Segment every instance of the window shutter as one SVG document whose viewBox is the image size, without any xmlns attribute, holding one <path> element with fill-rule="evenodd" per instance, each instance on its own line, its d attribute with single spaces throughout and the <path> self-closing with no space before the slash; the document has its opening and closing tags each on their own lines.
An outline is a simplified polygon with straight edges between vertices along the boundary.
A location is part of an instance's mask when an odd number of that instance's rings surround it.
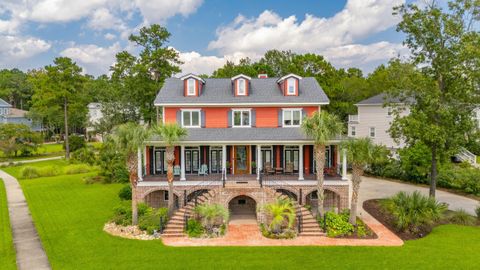
<svg viewBox="0 0 480 270">
<path fill-rule="evenodd" d="M 283 124 L 282 109 L 278 109 L 278 127 L 282 127 Z"/>
<path fill-rule="evenodd" d="M 176 116 L 177 124 L 180 125 L 182 125 L 182 118 L 181 113 L 183 112 L 179 109 L 178 111 L 177 109 Z"/>
<path fill-rule="evenodd" d="M 200 111 L 201 119 L 201 127 L 204 128 L 205 128 L 206 124 L 206 115 L 205 117 L 206 112 L 203 110 Z"/>
<path fill-rule="evenodd" d="M 302 119 L 306 117 L 307 117 L 307 113 L 305 109 L 302 109 Z"/>
<path fill-rule="evenodd" d="M 252 127 L 256 127 L 256 111 L 257 110 L 253 109 L 251 111 L 251 125 Z"/>
<path fill-rule="evenodd" d="M 227 114 L 228 126 L 228 127 L 232 127 L 232 110 L 229 110 Z"/>
</svg>

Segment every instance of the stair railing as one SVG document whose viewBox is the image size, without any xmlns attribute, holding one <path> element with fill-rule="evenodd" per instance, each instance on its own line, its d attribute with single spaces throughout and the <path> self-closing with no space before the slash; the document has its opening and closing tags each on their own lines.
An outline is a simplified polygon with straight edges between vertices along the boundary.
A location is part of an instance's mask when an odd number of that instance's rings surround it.
<svg viewBox="0 0 480 270">
<path fill-rule="evenodd" d="M 303 216 L 301 214 L 297 214 L 297 233 L 301 233 L 303 228 Z"/>
</svg>

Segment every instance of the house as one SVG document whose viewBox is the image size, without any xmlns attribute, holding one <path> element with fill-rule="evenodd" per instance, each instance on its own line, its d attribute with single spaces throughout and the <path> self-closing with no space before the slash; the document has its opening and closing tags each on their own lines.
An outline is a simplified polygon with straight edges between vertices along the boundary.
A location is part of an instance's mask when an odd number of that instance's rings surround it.
<svg viewBox="0 0 480 270">
<path fill-rule="evenodd" d="M 35 122 L 31 119 L 27 117 L 27 111 L 15 108 L 10 104 L 0 98 L 0 124 L 3 123 L 7 123 L 24 124 L 28 126 L 34 131 L 42 131 L 43 129 L 41 125 L 41 124 Z"/>
<path fill-rule="evenodd" d="M 256 214 L 255 209 L 266 203 L 273 201 L 279 196 L 289 196 L 298 203 L 299 211 L 306 215 L 303 220 L 314 220 L 304 206 L 310 205 L 315 213 L 317 183 L 316 178 L 313 141 L 304 134 L 300 126 L 304 117 L 320 110 L 325 105 L 329 104 L 329 100 L 315 78 L 303 78 L 292 73 L 280 78 L 269 78 L 264 74 L 255 79 L 241 74 L 231 78 L 211 78 L 205 79 L 192 74 L 188 74 L 180 78 L 168 78 L 154 101 L 159 113 L 158 119 L 165 123 L 177 123 L 188 130 L 188 134 L 175 148 L 174 193 L 176 204 L 179 209 L 174 218 L 200 196 L 200 200 L 220 203 L 230 210 L 233 216 L 237 213 L 254 215 L 259 222 L 264 218 L 260 212 Z M 137 189 L 137 199 L 156 207 L 165 206 L 168 200 L 168 186 L 166 180 L 167 166 L 164 142 L 159 138 L 153 137 L 147 141 L 143 151 L 143 161 Z M 325 208 L 337 211 L 348 208 L 349 184 L 346 177 L 346 159 L 340 158 L 339 139 L 329 142 L 325 157 L 326 165 L 325 174 Z M 172 235 L 183 233 L 183 228 L 172 226 L 166 230 Z M 317 225 L 312 225 L 313 234 L 319 230 Z"/>
<path fill-rule="evenodd" d="M 95 125 L 100 123 L 100 120 L 103 118 L 102 105 L 101 103 L 94 102 L 87 104 L 88 112 L 88 116 L 87 114 L 88 121 L 87 128 L 86 126 L 87 135 L 91 138 L 96 140 L 97 141 L 102 141 L 102 137 L 100 134 L 96 134 Z"/>
<path fill-rule="evenodd" d="M 394 116 L 394 109 L 399 110 L 399 116 L 404 116 L 409 114 L 409 107 L 403 107 L 399 99 L 392 98 L 391 100 L 387 100 L 385 92 L 377 95 L 361 101 L 356 104 L 357 108 L 357 115 L 349 115 L 348 128 L 348 136 L 356 138 L 363 137 L 369 137 L 377 144 L 384 145 L 395 154 L 398 149 L 405 147 L 405 143 L 401 140 L 397 142 L 392 138 L 389 132 Z M 460 160 L 470 162 L 468 163 L 476 164 L 476 156 L 466 149 L 462 149 L 459 154 L 456 155 Z M 472 117 L 480 123 L 480 109 L 476 109 L 474 114 Z M 395 104 L 394 108 L 386 105 L 386 103 Z"/>
</svg>

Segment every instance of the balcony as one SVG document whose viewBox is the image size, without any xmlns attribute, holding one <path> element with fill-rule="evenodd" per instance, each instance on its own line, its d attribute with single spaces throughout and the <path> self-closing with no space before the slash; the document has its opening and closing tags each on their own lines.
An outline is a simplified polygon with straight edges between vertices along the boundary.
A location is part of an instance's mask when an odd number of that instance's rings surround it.
<svg viewBox="0 0 480 270">
<path fill-rule="evenodd" d="M 359 122 L 359 116 L 357 115 L 349 115 L 348 118 L 349 122 Z"/>
</svg>

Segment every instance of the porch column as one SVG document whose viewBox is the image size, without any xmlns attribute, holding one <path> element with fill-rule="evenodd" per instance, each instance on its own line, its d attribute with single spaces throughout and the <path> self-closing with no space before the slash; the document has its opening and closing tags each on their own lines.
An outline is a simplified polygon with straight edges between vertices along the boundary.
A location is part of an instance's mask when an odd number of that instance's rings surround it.
<svg viewBox="0 0 480 270">
<path fill-rule="evenodd" d="M 185 146 L 183 145 L 181 145 L 180 156 L 180 167 L 181 165 L 180 179 L 181 181 L 185 181 L 186 180 L 185 175 Z"/>
<path fill-rule="evenodd" d="M 138 181 L 143 181 L 142 166 L 142 154 L 140 146 L 137 151 L 137 169 Z"/>
<path fill-rule="evenodd" d="M 146 175 L 150 173 L 147 170 L 147 146 L 144 146 L 143 149 L 143 158 L 142 175 Z"/>
<path fill-rule="evenodd" d="M 342 180 L 348 180 L 347 177 L 347 164 L 346 149 L 343 149 L 342 154 Z"/>
<path fill-rule="evenodd" d="M 226 145 L 222 145 L 222 173 L 225 173 L 224 178 L 225 176 L 225 180 L 227 176 L 226 170 L 227 154 L 227 149 Z"/>
<path fill-rule="evenodd" d="M 298 180 L 304 180 L 304 168 L 303 161 L 304 157 L 303 150 L 303 145 L 299 145 L 299 175 Z"/>
<path fill-rule="evenodd" d="M 262 161 L 261 150 L 261 146 L 259 145 L 256 146 L 257 150 L 256 158 L 257 170 L 257 180 L 260 180 L 260 175 L 262 168 L 261 164 L 263 163 Z"/>
</svg>

